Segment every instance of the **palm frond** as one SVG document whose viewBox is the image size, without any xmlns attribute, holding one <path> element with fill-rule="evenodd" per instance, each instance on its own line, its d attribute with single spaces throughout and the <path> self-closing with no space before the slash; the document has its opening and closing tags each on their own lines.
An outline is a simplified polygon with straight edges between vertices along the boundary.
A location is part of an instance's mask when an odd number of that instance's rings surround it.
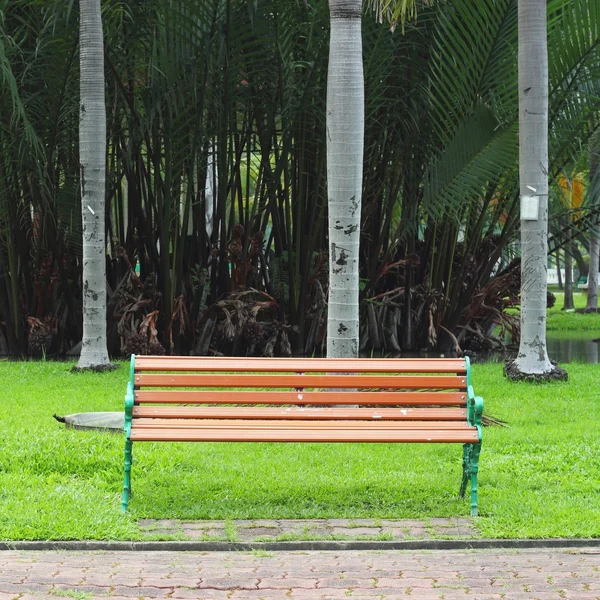
<svg viewBox="0 0 600 600">
<path fill-rule="evenodd" d="M 385 22 L 389 24 L 392 31 L 394 31 L 400 21 L 403 30 L 407 21 L 416 19 L 418 12 L 418 8 L 420 4 L 430 5 L 434 0 L 367 0 L 367 7 L 374 11 L 378 22 L 381 24 Z"/>
<path fill-rule="evenodd" d="M 507 187 L 515 185 L 515 170 L 517 158 L 517 128 L 515 123 L 506 128 L 499 127 L 494 113 L 485 105 L 479 104 L 472 115 L 460 126 L 454 137 L 439 156 L 431 164 L 424 179 L 423 200 L 422 210 L 424 214 L 431 218 L 442 220 L 448 217 L 458 219 L 465 204 L 472 200 L 481 202 L 490 182 L 499 182 L 502 177 L 502 186 Z"/>
</svg>

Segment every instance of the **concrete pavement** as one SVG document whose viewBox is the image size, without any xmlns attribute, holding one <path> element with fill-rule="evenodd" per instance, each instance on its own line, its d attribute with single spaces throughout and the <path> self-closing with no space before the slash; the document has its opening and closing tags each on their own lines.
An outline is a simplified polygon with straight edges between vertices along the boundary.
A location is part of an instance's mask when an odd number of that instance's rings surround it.
<svg viewBox="0 0 600 600">
<path fill-rule="evenodd" d="M 172 598 L 251 600 L 315 600 L 360 599 L 487 600 L 495 599 L 520 600 L 600 599 L 600 548 L 571 548 L 545 550 L 409 551 L 281 552 L 132 552 L 0 551 L 0 600 L 38 600 L 42 598 L 68 597 L 81 599 L 106 598 L 117 600 Z"/>
</svg>

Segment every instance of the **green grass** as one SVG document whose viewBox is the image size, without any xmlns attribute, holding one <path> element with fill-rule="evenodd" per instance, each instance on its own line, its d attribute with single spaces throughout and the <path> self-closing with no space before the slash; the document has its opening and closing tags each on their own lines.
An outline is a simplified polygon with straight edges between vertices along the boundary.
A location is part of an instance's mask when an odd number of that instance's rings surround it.
<svg viewBox="0 0 600 600">
<path fill-rule="evenodd" d="M 79 600 L 84 600 L 93 599 L 94 597 L 92 593 L 85 592 L 81 592 L 76 590 L 66 590 L 59 589 L 55 590 L 50 590 L 48 593 L 53 596 L 72 598 Z"/>
<path fill-rule="evenodd" d="M 210 519 L 347 518 L 427 518 L 469 515 L 468 501 L 456 499 L 460 476 L 461 447 L 457 445 L 264 444 L 206 444 L 134 443 L 133 496 L 128 514 L 120 513 L 123 439 L 119 434 L 65 430 L 51 415 L 100 410 L 121 410 L 128 368 L 104 374 L 71 374 L 67 363 L 0 362 L 0 539 L 141 539 L 138 518 Z M 480 517 L 476 522 L 481 535 L 493 537 L 600 537 L 600 473 L 598 468 L 600 407 L 598 392 L 600 365 L 568 364 L 570 382 L 541 385 L 507 383 L 501 374 L 502 364 L 474 365 L 474 389 L 485 398 L 486 412 L 508 422 L 510 428 L 485 428 L 480 470 Z"/>
<path fill-rule="evenodd" d="M 592 337 L 600 337 L 600 314 L 581 314 L 573 312 L 565 312 L 562 308 L 564 304 L 564 292 L 553 291 L 556 297 L 556 302 L 553 308 L 549 309 L 547 315 L 547 329 L 550 335 L 555 336 L 555 333 L 565 332 L 568 331 L 573 332 L 578 331 L 592 334 Z M 585 308 L 588 294 L 584 291 L 574 291 L 574 304 L 576 309 L 581 308 Z"/>
<path fill-rule="evenodd" d="M 556 297 L 555 306 L 547 310 L 547 331 L 549 336 L 554 337 L 562 335 L 566 337 L 572 337 L 574 333 L 579 332 L 581 336 L 590 337 L 600 337 L 600 314 L 582 314 L 574 312 L 566 312 L 562 310 L 564 303 L 564 293 L 555 289 L 551 290 Z M 587 300 L 587 291 L 578 290 L 573 293 L 575 309 L 585 308 Z M 506 311 L 517 316 L 519 313 L 519 308 L 514 308 Z"/>
</svg>

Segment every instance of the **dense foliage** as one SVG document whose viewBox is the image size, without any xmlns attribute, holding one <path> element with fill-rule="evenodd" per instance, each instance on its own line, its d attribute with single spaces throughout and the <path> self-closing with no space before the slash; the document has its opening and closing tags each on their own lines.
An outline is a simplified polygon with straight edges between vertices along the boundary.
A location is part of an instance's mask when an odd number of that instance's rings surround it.
<svg viewBox="0 0 600 600">
<path fill-rule="evenodd" d="M 325 144 L 325 88 L 328 48 L 328 16 L 326 2 L 277 0 L 103 0 L 108 131 L 107 174 L 107 237 L 109 349 L 113 355 L 130 352 L 311 354 L 323 351 L 327 292 Z M 366 96 L 366 127 L 361 252 L 363 349 L 404 350 L 478 347 L 496 324 L 515 327 L 503 309 L 518 302 L 518 269 L 509 261 L 518 226 L 517 148 L 516 3 L 510 0 L 450 0 L 419 6 L 418 20 L 393 33 L 367 12 L 363 19 Z M 81 237 L 78 152 L 78 3 L 55 0 L 0 0 L 0 351 L 14 354 L 65 353 L 81 340 Z M 600 104 L 599 50 L 600 0 L 572 0 L 567 11 L 563 0 L 548 1 L 550 69 L 550 180 L 578 158 L 596 124 L 593 117 Z M 596 220 L 595 210 L 582 210 L 562 229 L 558 220 L 551 224 L 553 250 Z"/>
</svg>

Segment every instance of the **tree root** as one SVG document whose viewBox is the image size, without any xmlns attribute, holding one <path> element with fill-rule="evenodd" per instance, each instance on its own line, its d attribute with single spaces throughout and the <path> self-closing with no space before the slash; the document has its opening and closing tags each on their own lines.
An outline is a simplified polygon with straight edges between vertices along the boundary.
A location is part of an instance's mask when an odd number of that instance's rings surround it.
<svg viewBox="0 0 600 600">
<path fill-rule="evenodd" d="M 544 383 L 552 381 L 568 381 L 568 374 L 566 370 L 559 367 L 555 361 L 551 361 L 552 369 L 550 372 L 541 374 L 533 374 L 521 372 L 515 363 L 515 360 L 510 360 L 505 363 L 504 370 L 504 375 L 512 381 L 523 381 L 540 383 Z"/>
</svg>

